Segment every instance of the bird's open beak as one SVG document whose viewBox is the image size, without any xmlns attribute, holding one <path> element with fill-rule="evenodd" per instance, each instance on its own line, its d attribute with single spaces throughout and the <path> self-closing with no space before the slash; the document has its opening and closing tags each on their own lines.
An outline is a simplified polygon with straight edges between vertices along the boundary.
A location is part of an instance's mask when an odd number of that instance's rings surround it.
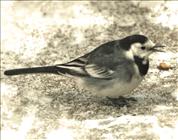
<svg viewBox="0 0 178 140">
<path fill-rule="evenodd" d="M 151 48 L 150 51 L 155 52 L 163 52 L 165 51 L 158 49 L 161 48 L 166 47 L 163 45 L 157 44 Z"/>
</svg>

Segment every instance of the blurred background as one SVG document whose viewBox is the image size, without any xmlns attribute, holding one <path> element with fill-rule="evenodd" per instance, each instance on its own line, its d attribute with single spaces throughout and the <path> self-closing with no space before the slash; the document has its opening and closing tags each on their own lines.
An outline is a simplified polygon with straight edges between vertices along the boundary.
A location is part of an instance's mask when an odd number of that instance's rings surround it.
<svg viewBox="0 0 178 140">
<path fill-rule="evenodd" d="M 18 139 L 18 140 L 29 139 L 65 140 L 116 139 L 135 139 L 174 140 L 178 139 L 177 133 L 178 131 L 178 91 L 177 87 L 178 83 L 178 19 L 178 1 L 124 1 L 120 2 L 112 1 L 94 1 L 96 2 L 85 1 L 1 1 L 1 123 L 1 136 L 3 140 Z M 129 107 L 118 108 L 101 104 L 100 100 L 104 100 L 91 96 L 89 92 L 76 85 L 72 79 L 54 75 L 32 75 L 9 77 L 3 75 L 4 70 L 12 68 L 27 67 L 46 65 L 51 65 L 65 62 L 78 57 L 92 50 L 105 42 L 121 38 L 132 34 L 143 34 L 147 36 L 154 42 L 166 45 L 165 53 L 154 54 L 151 58 L 149 73 L 141 85 L 134 91 L 132 96 L 136 98 L 138 102 Z M 161 61 L 170 65 L 171 69 L 167 71 L 160 71 L 157 67 Z"/>
</svg>

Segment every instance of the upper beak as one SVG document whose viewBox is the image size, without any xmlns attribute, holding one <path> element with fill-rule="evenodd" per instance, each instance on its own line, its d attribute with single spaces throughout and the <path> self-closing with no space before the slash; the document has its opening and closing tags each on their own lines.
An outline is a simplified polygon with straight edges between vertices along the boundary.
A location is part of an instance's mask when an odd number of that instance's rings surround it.
<svg viewBox="0 0 178 140">
<path fill-rule="evenodd" d="M 153 46 L 150 50 L 154 52 L 163 52 L 165 51 L 158 49 L 161 48 L 166 47 L 164 45 L 156 44 L 157 45 Z"/>
</svg>

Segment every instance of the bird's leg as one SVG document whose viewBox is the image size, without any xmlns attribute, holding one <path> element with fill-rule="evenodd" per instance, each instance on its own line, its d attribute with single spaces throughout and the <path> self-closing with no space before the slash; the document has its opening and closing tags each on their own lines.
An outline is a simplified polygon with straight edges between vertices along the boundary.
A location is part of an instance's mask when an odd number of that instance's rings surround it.
<svg viewBox="0 0 178 140">
<path fill-rule="evenodd" d="M 129 107 L 130 105 L 129 106 L 129 101 L 136 102 L 137 100 L 136 99 L 132 97 L 128 98 L 121 96 L 117 98 L 115 98 L 107 97 L 108 100 L 112 102 L 112 105 L 121 107 L 125 106 Z"/>
</svg>

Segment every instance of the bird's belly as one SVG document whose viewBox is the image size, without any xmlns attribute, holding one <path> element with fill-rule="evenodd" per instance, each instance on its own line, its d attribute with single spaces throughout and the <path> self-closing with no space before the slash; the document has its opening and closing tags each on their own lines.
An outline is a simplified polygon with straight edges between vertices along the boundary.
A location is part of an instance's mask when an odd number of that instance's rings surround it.
<svg viewBox="0 0 178 140">
<path fill-rule="evenodd" d="M 110 80 L 104 81 L 99 81 L 94 84 L 87 84 L 86 87 L 93 92 L 91 93 L 97 96 L 102 96 L 114 98 L 119 98 L 117 97 L 122 96 L 130 94 L 132 90 L 136 88 L 140 83 L 142 81 L 143 77 L 139 76 L 135 77 L 134 76 L 130 82 L 126 81 L 121 82 L 119 79 Z"/>
</svg>

